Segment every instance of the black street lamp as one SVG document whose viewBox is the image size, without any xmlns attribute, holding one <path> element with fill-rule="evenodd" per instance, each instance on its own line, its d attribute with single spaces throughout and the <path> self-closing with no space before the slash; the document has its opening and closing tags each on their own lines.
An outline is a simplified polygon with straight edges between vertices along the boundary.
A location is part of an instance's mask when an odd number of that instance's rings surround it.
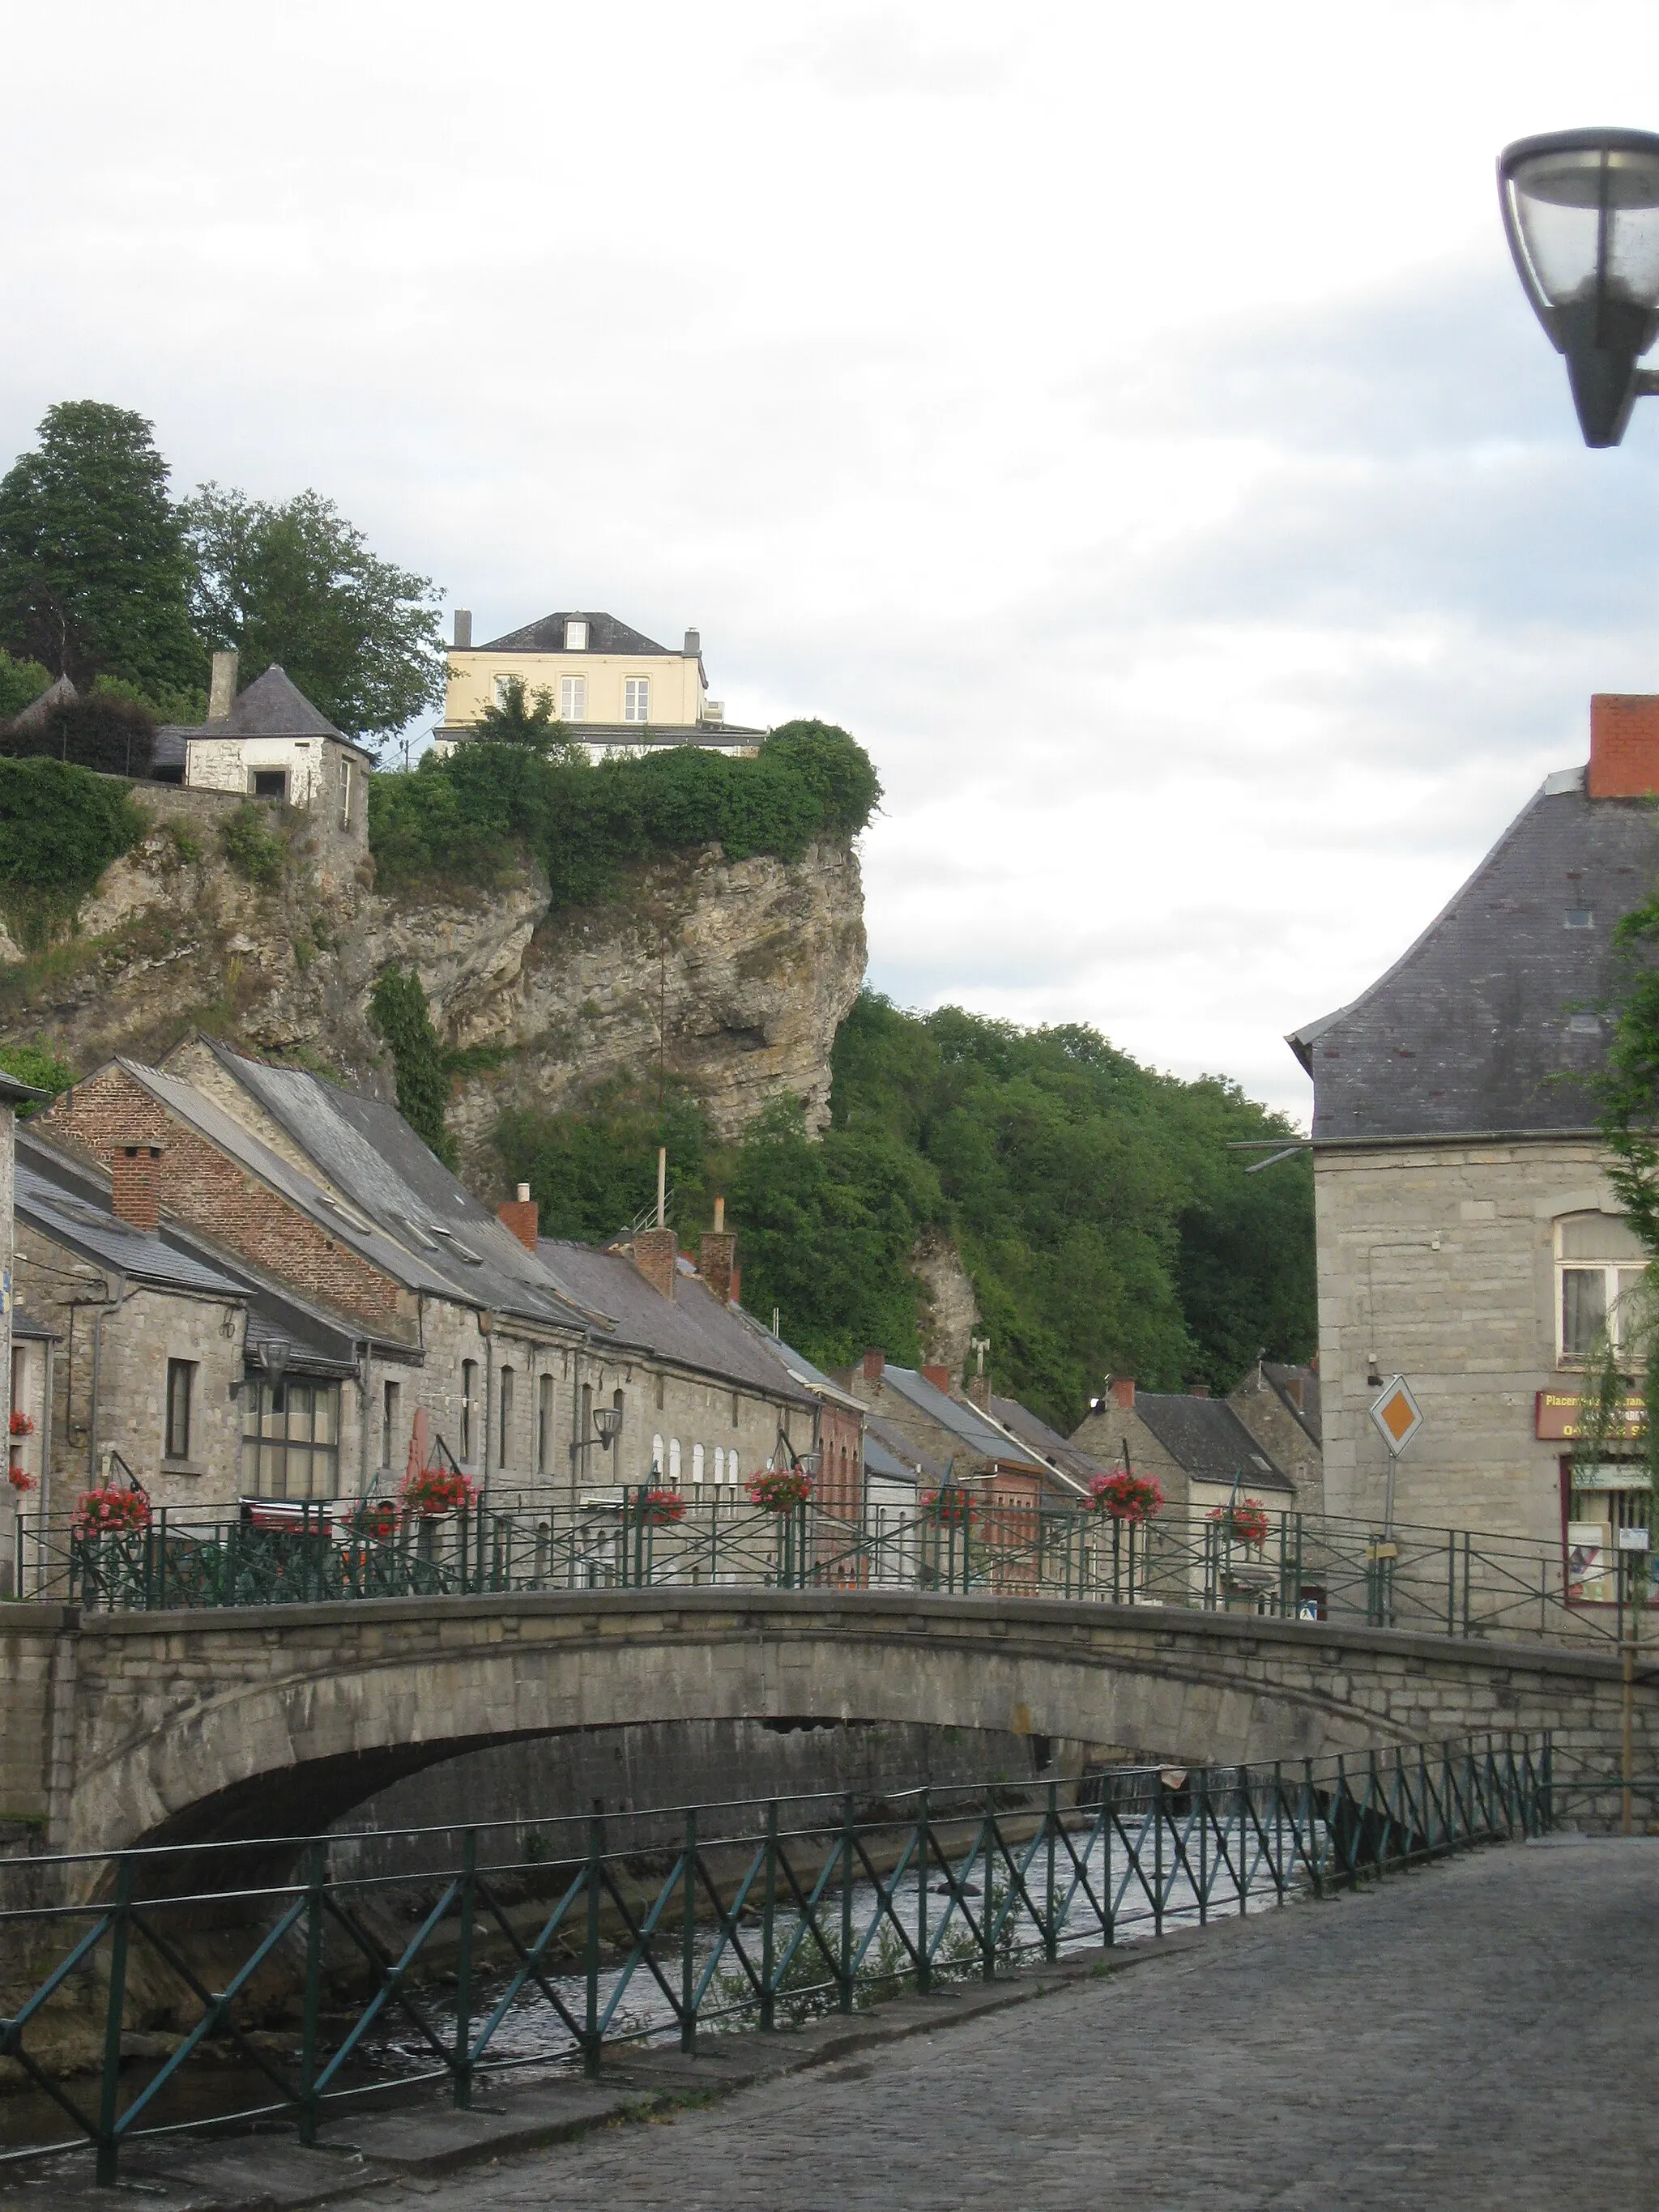
<svg viewBox="0 0 1659 2212">
<path fill-rule="evenodd" d="M 1593 447 L 1615 447 L 1622 439 L 1636 397 L 1659 391 L 1659 374 L 1636 366 L 1659 334 L 1659 134 L 1618 129 L 1586 129 L 1529 137 L 1511 143 L 1498 158 L 1498 182 L 1504 228 L 1522 286 L 1551 340 L 1564 356 L 1585 443 Z"/>
</svg>

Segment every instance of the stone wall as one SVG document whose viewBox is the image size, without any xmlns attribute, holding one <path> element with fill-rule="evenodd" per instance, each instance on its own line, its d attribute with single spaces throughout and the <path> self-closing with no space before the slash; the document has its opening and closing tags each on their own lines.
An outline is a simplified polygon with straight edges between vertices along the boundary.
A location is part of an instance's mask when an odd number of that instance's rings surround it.
<svg viewBox="0 0 1659 2212">
<path fill-rule="evenodd" d="M 1553 1220 L 1561 1214 L 1617 1207 L 1594 1142 L 1560 1139 L 1505 1144 L 1316 1150 L 1316 1173 L 1322 1425 L 1327 1506 L 1332 1513 L 1382 1522 L 1389 1456 L 1367 1410 L 1378 1392 L 1367 1376 L 1404 1373 L 1424 1410 L 1425 1424 L 1399 1460 L 1395 1503 L 1396 1521 L 1498 1532 L 1559 1542 L 1562 1526 L 1559 1445 L 1534 1438 L 1534 1393 L 1579 1383 L 1558 1370 L 1555 1352 Z"/>
</svg>

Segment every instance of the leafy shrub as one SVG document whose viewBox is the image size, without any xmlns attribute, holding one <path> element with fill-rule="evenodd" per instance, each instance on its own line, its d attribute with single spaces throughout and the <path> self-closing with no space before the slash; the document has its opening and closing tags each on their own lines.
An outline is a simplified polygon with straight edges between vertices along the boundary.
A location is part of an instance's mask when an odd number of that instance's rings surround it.
<svg viewBox="0 0 1659 2212">
<path fill-rule="evenodd" d="M 132 846 L 145 831 L 146 819 L 123 785 L 82 768 L 52 759 L 0 757 L 0 902 L 30 946 L 40 945 L 53 921 L 69 916 L 112 862 Z"/>
<path fill-rule="evenodd" d="M 90 695 L 56 704 L 38 727 L 10 728 L 0 733 L 0 754 L 13 757 L 46 757 L 115 775 L 143 779 L 149 771 L 156 723 L 148 706 L 110 691 L 95 690 Z"/>
<path fill-rule="evenodd" d="M 718 843 L 733 860 L 763 854 L 795 860 L 817 837 L 850 838 L 863 828 L 880 799 L 880 785 L 866 754 L 846 732 L 820 722 L 800 721 L 773 732 L 752 758 L 732 758 L 693 744 L 593 763 L 547 736 L 544 742 L 467 742 L 445 760 L 429 755 L 411 775 L 377 775 L 369 790 L 370 845 L 385 885 L 434 878 L 493 884 L 516 850 L 530 849 L 548 871 L 554 907 L 589 902 L 612 894 L 623 866 L 653 855 Z"/>
<path fill-rule="evenodd" d="M 75 1069 L 39 1044 L 15 1044 L 0 1048 L 0 1068 L 20 1081 L 56 1096 L 76 1080 Z M 25 1104 L 18 1109 L 20 1120 L 43 1109 L 41 1104 Z"/>
<path fill-rule="evenodd" d="M 437 1036 L 417 973 L 394 966 L 387 968 L 377 980 L 369 1000 L 369 1020 L 391 1052 L 396 1076 L 398 1109 L 419 1137 L 453 1170 L 458 1163 L 457 1148 L 446 1127 L 445 1115 L 453 1069 L 452 1058 Z"/>
<path fill-rule="evenodd" d="M 50 672 L 38 661 L 27 659 L 19 659 L 0 649 L 0 725 L 5 722 L 33 702 L 52 684 Z"/>
<path fill-rule="evenodd" d="M 225 853 L 231 862 L 250 882 L 261 885 L 273 884 L 281 878 L 287 852 L 283 838 L 270 829 L 266 808 L 251 799 L 240 806 L 226 823 L 222 834 Z"/>
</svg>

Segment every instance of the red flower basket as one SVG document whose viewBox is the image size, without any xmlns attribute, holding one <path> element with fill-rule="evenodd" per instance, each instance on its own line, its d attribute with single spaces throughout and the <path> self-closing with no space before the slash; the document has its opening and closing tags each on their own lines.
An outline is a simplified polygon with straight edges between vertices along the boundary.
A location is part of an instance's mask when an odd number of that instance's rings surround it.
<svg viewBox="0 0 1659 2212">
<path fill-rule="evenodd" d="M 401 1488 L 400 1500 L 403 1510 L 417 1517 L 435 1517 L 469 1508 L 477 1497 L 477 1486 L 459 1469 L 436 1463 L 405 1478 Z"/>
<path fill-rule="evenodd" d="M 8 1468 L 8 1479 L 14 1491 L 21 1494 L 26 1494 L 37 1487 L 37 1479 L 20 1465 L 14 1463 Z"/>
<path fill-rule="evenodd" d="M 35 1425 L 32 1419 L 21 1410 L 12 1410 L 9 1418 L 9 1434 L 14 1438 L 27 1437 L 34 1433 Z"/>
<path fill-rule="evenodd" d="M 687 1502 L 678 1492 L 666 1487 L 652 1487 L 641 1491 L 638 1498 L 638 1508 L 641 1520 L 651 1526 L 671 1526 L 684 1519 Z"/>
<path fill-rule="evenodd" d="M 973 1526 L 980 1517 L 979 1502 L 965 1490 L 953 1486 L 927 1491 L 921 1498 L 921 1508 L 924 1515 L 936 1524 L 946 1526 L 958 1525 Z"/>
<path fill-rule="evenodd" d="M 1246 1498 L 1210 1510 L 1206 1520 L 1218 1525 L 1225 1537 L 1237 1543 L 1259 1549 L 1267 1543 L 1270 1529 L 1269 1514 L 1259 1500 Z"/>
<path fill-rule="evenodd" d="M 139 1490 L 104 1487 L 89 1490 L 79 1497 L 70 1522 L 74 1535 L 82 1539 L 140 1533 L 149 1526 L 152 1514 L 149 1495 Z"/>
<path fill-rule="evenodd" d="M 756 1507 L 775 1513 L 785 1513 L 809 1502 L 813 1492 L 813 1479 L 800 1468 L 790 1466 L 763 1469 L 750 1480 L 746 1492 Z"/>
<path fill-rule="evenodd" d="M 1146 1523 L 1161 1510 L 1165 1501 L 1161 1486 L 1155 1478 L 1138 1476 L 1127 1469 L 1121 1469 L 1107 1475 L 1096 1477 L 1089 1486 L 1089 1510 L 1107 1514 L 1112 1518 L 1133 1524 Z"/>
<path fill-rule="evenodd" d="M 396 1535 L 400 1516 L 398 1504 L 388 1498 L 363 1500 L 351 1509 L 346 1518 L 346 1527 L 350 1534 L 361 1540 L 386 1542 Z"/>
</svg>

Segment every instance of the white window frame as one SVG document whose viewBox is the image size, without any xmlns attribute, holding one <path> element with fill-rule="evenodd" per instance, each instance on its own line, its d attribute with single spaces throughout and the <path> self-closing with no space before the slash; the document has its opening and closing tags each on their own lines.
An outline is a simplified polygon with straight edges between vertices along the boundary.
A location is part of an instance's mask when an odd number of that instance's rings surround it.
<svg viewBox="0 0 1659 2212">
<path fill-rule="evenodd" d="M 586 678 L 584 673 L 566 674 L 560 678 L 559 706 L 559 720 L 569 723 L 583 723 L 587 718 L 586 691 Z"/>
<path fill-rule="evenodd" d="M 1566 1255 L 1562 1249 L 1567 1223 L 1585 1219 L 1583 1212 L 1559 1216 L 1554 1225 L 1553 1286 L 1554 1298 L 1553 1327 L 1557 1364 L 1565 1368 L 1583 1368 L 1591 1348 L 1568 1351 L 1566 1325 L 1566 1277 L 1572 1273 L 1599 1273 L 1603 1279 L 1603 1313 L 1607 1334 L 1615 1352 L 1622 1349 L 1624 1297 L 1644 1277 L 1645 1263 L 1634 1258 L 1601 1259 Z M 1605 1217 L 1623 1221 L 1623 1216 Z"/>
<path fill-rule="evenodd" d="M 568 617 L 565 625 L 564 650 L 585 652 L 588 650 L 589 624 L 586 617 Z"/>
<path fill-rule="evenodd" d="M 691 1481 L 696 1486 L 702 1486 L 705 1478 L 705 1456 L 703 1444 L 699 1442 L 693 1445 Z"/>
<path fill-rule="evenodd" d="M 623 719 L 625 724 L 645 726 L 649 724 L 651 702 L 651 678 L 647 676 L 624 676 Z"/>
<path fill-rule="evenodd" d="M 494 704 L 498 710 L 507 704 L 506 689 L 508 685 L 515 681 L 522 681 L 514 672 L 495 674 L 492 680 L 492 690 Z"/>
</svg>

